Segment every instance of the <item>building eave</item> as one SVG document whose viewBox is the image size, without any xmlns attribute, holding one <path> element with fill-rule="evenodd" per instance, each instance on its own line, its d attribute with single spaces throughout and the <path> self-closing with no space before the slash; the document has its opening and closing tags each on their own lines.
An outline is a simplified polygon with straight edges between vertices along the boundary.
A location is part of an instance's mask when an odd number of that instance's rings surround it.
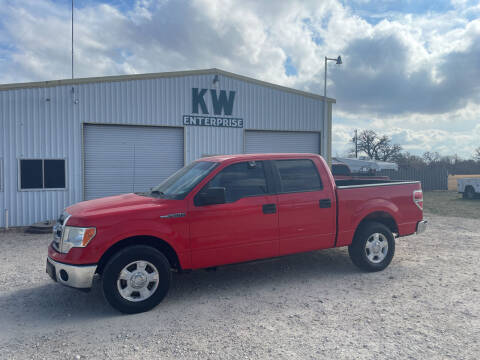
<svg viewBox="0 0 480 360">
<path fill-rule="evenodd" d="M 0 91 L 31 88 L 42 88 L 68 85 L 72 86 L 90 83 L 115 82 L 122 81 L 141 80 L 161 78 L 165 78 L 200 75 L 221 75 L 232 78 L 262 86 L 268 87 L 282 91 L 321 100 L 323 101 L 324 97 L 320 95 L 271 83 L 264 81 L 214 68 L 207 69 L 167 72 L 138 74 L 108 76 L 68 79 L 45 81 L 20 83 L 0 84 Z M 336 103 L 335 99 L 326 97 L 326 100 L 331 103 Z"/>
</svg>

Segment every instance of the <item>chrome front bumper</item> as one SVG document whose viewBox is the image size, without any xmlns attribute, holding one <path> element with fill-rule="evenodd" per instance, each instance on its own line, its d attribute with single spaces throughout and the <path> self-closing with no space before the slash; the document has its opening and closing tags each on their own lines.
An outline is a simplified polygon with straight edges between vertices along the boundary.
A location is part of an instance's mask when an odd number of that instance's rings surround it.
<svg viewBox="0 0 480 360">
<path fill-rule="evenodd" d="M 80 265 L 74 265 L 57 262 L 48 257 L 47 258 L 47 272 L 53 280 L 67 286 L 83 289 L 91 288 L 93 280 L 97 265 L 88 265 L 84 266 Z"/>
<path fill-rule="evenodd" d="M 422 220 L 417 223 L 416 234 L 418 234 L 422 233 L 426 231 L 427 225 L 428 222 L 426 220 Z"/>
</svg>

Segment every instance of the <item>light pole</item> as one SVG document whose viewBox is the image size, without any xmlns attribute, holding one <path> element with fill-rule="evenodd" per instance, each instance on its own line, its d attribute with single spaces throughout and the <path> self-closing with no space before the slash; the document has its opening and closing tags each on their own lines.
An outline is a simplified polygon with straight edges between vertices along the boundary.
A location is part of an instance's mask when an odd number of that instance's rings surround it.
<svg viewBox="0 0 480 360">
<path fill-rule="evenodd" d="M 72 0 L 71 7 L 71 52 L 71 76 L 73 80 L 74 78 L 74 0 Z"/>
<path fill-rule="evenodd" d="M 356 160 L 358 157 L 358 136 L 357 129 L 355 129 L 355 156 Z"/>
<path fill-rule="evenodd" d="M 337 66 L 338 65 L 342 64 L 342 60 L 340 55 L 338 58 L 329 58 L 325 56 L 325 63 L 324 84 L 324 112 L 323 127 L 322 125 L 323 132 L 322 136 L 325 140 L 325 137 L 327 116 L 327 62 L 330 61 L 336 61 Z M 322 141 L 323 156 L 324 155 L 325 157 L 327 150 L 328 144 L 325 144 L 325 141 Z M 329 157 L 328 159 L 329 163 L 331 160 Z"/>
</svg>

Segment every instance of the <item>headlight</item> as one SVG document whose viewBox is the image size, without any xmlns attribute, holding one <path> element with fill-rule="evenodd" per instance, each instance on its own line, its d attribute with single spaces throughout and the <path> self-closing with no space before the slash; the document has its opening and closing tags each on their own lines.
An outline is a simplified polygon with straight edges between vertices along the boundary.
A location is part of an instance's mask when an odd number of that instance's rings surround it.
<svg viewBox="0 0 480 360">
<path fill-rule="evenodd" d="M 68 253 L 71 248 L 76 247 L 83 247 L 87 246 L 89 242 L 93 239 L 96 233 L 96 227 L 83 228 L 79 227 L 66 226 L 64 232 L 63 236 L 63 240 L 62 253 Z"/>
</svg>

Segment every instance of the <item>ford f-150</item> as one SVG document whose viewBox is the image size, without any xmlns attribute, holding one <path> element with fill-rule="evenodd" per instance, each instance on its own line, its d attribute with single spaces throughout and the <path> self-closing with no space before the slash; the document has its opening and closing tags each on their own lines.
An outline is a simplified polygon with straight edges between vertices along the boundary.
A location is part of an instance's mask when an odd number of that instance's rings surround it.
<svg viewBox="0 0 480 360">
<path fill-rule="evenodd" d="M 395 238 L 422 232 L 427 228 L 423 217 L 423 196 L 420 182 L 363 179 L 335 180 L 323 158 L 313 154 L 251 154 L 217 156 L 200 159 L 181 169 L 157 186 L 146 192 L 120 195 L 81 202 L 66 208 L 55 225 L 53 240 L 48 249 L 47 272 L 53 280 L 65 285 L 82 289 L 91 289 L 94 276 L 100 278 L 105 298 L 116 309 L 125 313 L 135 313 L 149 310 L 162 301 L 170 287 L 172 271 L 181 272 L 329 248 L 347 246 L 352 262 L 365 271 L 379 271 L 388 266 L 394 256 Z"/>
</svg>

